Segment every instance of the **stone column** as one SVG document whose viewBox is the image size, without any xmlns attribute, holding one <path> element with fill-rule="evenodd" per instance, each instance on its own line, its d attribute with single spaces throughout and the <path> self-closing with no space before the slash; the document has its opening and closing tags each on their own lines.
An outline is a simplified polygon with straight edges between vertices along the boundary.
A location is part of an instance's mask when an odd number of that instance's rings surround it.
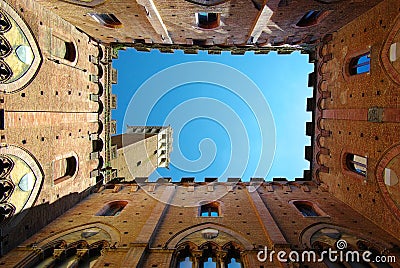
<svg viewBox="0 0 400 268">
<path fill-rule="evenodd" d="M 217 261 L 216 267 L 219 268 L 225 268 L 225 260 L 227 256 L 227 252 L 225 251 L 218 251 L 216 254 L 216 263 Z"/>
<path fill-rule="evenodd" d="M 202 251 L 197 251 L 197 250 L 192 252 L 192 260 L 193 258 L 192 267 L 195 268 L 200 268 L 200 260 L 202 255 Z"/>
<path fill-rule="evenodd" d="M 88 249 L 77 249 L 77 253 L 76 253 L 74 261 L 67 267 L 70 268 L 77 268 L 79 267 L 79 263 L 84 256 L 88 253 Z"/>
</svg>

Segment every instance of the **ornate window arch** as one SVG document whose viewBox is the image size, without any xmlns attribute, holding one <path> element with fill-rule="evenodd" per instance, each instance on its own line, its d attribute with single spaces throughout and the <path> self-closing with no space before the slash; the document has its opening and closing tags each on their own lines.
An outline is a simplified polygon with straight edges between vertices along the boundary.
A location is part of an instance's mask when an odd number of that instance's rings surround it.
<svg viewBox="0 0 400 268">
<path fill-rule="evenodd" d="M 208 241 L 199 246 L 189 241 L 183 243 L 177 247 L 172 263 L 171 267 L 176 268 L 197 267 L 201 268 L 206 267 L 215 267 L 238 268 L 244 267 L 244 262 L 242 258 L 242 254 L 243 250 L 242 247 L 234 242 L 228 242 L 222 247 L 215 243 L 210 241 Z"/>
<path fill-rule="evenodd" d="M 36 159 L 26 151 L 18 147 L 11 145 L 0 147 L 0 223 L 5 223 L 10 220 L 12 220 L 13 226 L 15 224 L 23 218 L 28 208 L 32 206 L 39 192 L 43 178 L 43 172 Z"/>
<path fill-rule="evenodd" d="M 3 1 L 0 4 L 0 66 L 0 84 L 7 85 L 3 87 L 5 93 L 13 93 L 21 90 L 33 80 L 39 69 L 42 59 L 36 40 L 31 31 L 24 21 L 13 8 Z"/>
</svg>

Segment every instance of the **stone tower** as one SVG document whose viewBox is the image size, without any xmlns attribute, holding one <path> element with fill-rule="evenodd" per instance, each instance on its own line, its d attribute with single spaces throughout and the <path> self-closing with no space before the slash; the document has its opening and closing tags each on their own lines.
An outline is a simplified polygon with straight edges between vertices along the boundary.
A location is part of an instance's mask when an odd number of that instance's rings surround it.
<svg viewBox="0 0 400 268">
<path fill-rule="evenodd" d="M 138 127 L 128 126 L 127 133 L 118 135 L 112 136 L 112 149 L 114 152 L 115 157 L 112 157 L 111 164 L 116 173 L 115 177 L 123 178 L 124 181 L 133 181 L 135 177 L 147 177 L 157 168 L 162 167 L 167 169 L 170 161 L 170 153 L 172 149 L 172 127 L 160 127 L 152 126 Z"/>
</svg>

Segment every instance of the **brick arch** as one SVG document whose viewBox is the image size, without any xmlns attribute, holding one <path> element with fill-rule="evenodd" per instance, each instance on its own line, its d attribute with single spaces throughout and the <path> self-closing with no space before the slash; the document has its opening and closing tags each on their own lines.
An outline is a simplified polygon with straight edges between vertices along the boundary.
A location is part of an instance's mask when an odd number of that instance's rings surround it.
<svg viewBox="0 0 400 268">
<path fill-rule="evenodd" d="M 177 251 L 183 250 L 187 247 L 189 247 L 190 250 L 198 250 L 199 246 L 194 243 L 190 241 L 186 241 L 178 245 L 176 249 L 177 249 Z"/>
<path fill-rule="evenodd" d="M 319 99 L 318 97 L 317 104 L 317 108 L 321 113 L 323 109 L 324 111 L 324 105 L 323 101 L 324 103 L 324 98 L 320 97 Z"/>
<path fill-rule="evenodd" d="M 183 230 L 179 232 L 170 238 L 166 243 L 166 247 L 169 249 L 174 249 L 180 244 L 178 243 L 187 236 L 195 232 L 202 231 L 200 230 L 211 228 L 211 229 L 215 229 L 226 233 L 234 237 L 242 244 L 244 249 L 249 250 L 253 249 L 253 245 L 246 239 L 240 234 L 233 230 L 229 228 L 213 223 L 203 223 L 205 224 L 196 225 L 189 228 Z"/>
<path fill-rule="evenodd" d="M 59 232 L 50 236 L 46 237 L 41 240 L 37 241 L 37 247 L 44 248 L 45 246 L 49 244 L 54 243 L 54 241 L 60 241 L 60 238 L 74 232 L 79 231 L 83 231 L 86 229 L 95 228 L 99 228 L 103 230 L 110 235 L 111 239 L 110 244 L 115 242 L 119 243 L 121 240 L 120 233 L 116 228 L 111 225 L 106 224 L 101 222 L 92 222 L 94 223 L 90 223 L 78 226 L 65 230 Z"/>
<path fill-rule="evenodd" d="M 391 197 L 390 193 L 389 192 L 386 187 L 386 185 L 384 181 L 383 173 L 386 167 L 392 159 L 393 159 L 397 156 L 400 155 L 400 143 L 398 143 L 387 149 L 383 155 L 379 160 L 375 170 L 375 174 L 377 182 L 384 201 L 388 207 L 397 218 L 399 221 L 400 219 L 400 210 L 399 208 Z"/>
<path fill-rule="evenodd" d="M 323 146 L 325 145 L 321 143 L 321 139 L 323 138 L 323 139 L 327 138 L 323 136 L 324 135 L 319 134 L 316 139 L 317 145 L 319 148 L 325 147 Z"/>
<path fill-rule="evenodd" d="M 220 250 L 223 248 L 220 245 L 213 241 L 206 241 L 197 247 L 199 248 L 197 249 L 202 250 L 207 249 L 210 245 L 213 250 Z"/>
<path fill-rule="evenodd" d="M 231 242 L 228 242 L 222 246 L 222 250 L 223 249 L 227 250 L 228 249 L 232 246 L 236 249 L 240 250 L 240 251 L 244 250 L 243 246 L 233 241 L 229 241 Z"/>
<path fill-rule="evenodd" d="M 399 85 L 400 85 L 400 70 L 396 70 L 390 62 L 389 55 L 390 51 L 390 47 L 394 40 L 396 36 L 400 31 L 400 15 L 398 15 L 395 20 L 395 22 L 384 44 L 381 49 L 380 54 L 380 60 L 384 68 L 383 68 L 392 81 Z"/>
<path fill-rule="evenodd" d="M 328 83 L 326 80 L 321 79 L 318 83 L 318 84 L 317 88 L 318 92 L 322 94 L 322 92 L 327 91 L 327 87 Z"/>
</svg>

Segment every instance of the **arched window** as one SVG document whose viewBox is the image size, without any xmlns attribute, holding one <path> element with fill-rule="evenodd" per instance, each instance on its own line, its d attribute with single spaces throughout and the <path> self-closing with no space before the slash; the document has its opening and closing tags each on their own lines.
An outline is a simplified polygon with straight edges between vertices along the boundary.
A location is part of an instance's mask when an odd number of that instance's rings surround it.
<svg viewBox="0 0 400 268">
<path fill-rule="evenodd" d="M 201 267 L 208 268 L 214 268 L 218 267 L 215 265 L 217 264 L 216 260 L 211 257 L 209 257 L 205 260 L 204 260 L 202 264 L 204 265 Z"/>
<path fill-rule="evenodd" d="M 306 201 L 300 200 L 302 201 L 293 201 L 291 202 L 301 214 L 305 217 L 310 217 L 325 216 L 323 212 L 316 206 L 311 202 L 310 201 Z"/>
<path fill-rule="evenodd" d="M 53 175 L 54 183 L 56 184 L 68 179 L 72 177 L 76 174 L 78 165 L 78 161 L 76 157 L 76 156 L 73 155 L 71 156 L 56 160 L 53 163 Z"/>
<path fill-rule="evenodd" d="M 239 248 L 238 248 L 231 244 L 230 246 L 224 248 L 227 249 L 227 253 L 225 262 L 227 266 L 225 267 L 230 268 L 240 268 L 242 267 L 242 263 L 241 256 Z"/>
<path fill-rule="evenodd" d="M 213 246 L 211 243 L 207 243 L 203 248 L 202 255 L 200 258 L 200 267 L 205 268 L 216 268 L 217 266 L 217 259 L 215 249 L 214 251 Z"/>
<path fill-rule="evenodd" d="M 237 262 L 235 258 L 231 258 L 227 263 L 228 263 L 227 268 L 240 268 L 242 267 L 240 262 Z"/>
<path fill-rule="evenodd" d="M 191 242 L 186 241 L 183 245 L 179 246 L 178 247 L 174 260 L 172 260 L 172 267 L 181 268 L 190 268 L 194 267 L 205 268 L 214 268 L 218 267 L 233 268 L 242 268 L 243 266 L 242 254 L 241 253 L 243 249 L 234 242 L 229 242 L 222 247 L 222 248 L 217 244 L 213 242 L 207 242 L 198 247 L 197 245 Z"/>
<path fill-rule="evenodd" d="M 13 74 L 13 73 L 10 67 L 4 61 L 0 60 L 0 83 L 5 82 L 11 78 Z"/>
<path fill-rule="evenodd" d="M 182 248 L 179 251 L 177 255 L 177 268 L 192 268 L 193 266 L 192 254 L 191 249 L 189 245 L 187 245 Z"/>
<path fill-rule="evenodd" d="M 77 52 L 74 44 L 75 43 L 64 40 L 63 39 L 53 35 L 51 39 L 51 52 L 52 56 L 54 56 L 60 59 L 64 59 L 70 62 L 74 62 L 75 61 L 77 56 Z"/>
<path fill-rule="evenodd" d="M 53 246 L 44 250 L 43 251 L 41 258 L 34 260 L 28 267 L 93 267 L 96 262 L 101 255 L 101 250 L 109 244 L 105 241 L 100 241 L 96 242 L 89 246 L 85 241 L 80 241 L 74 242 L 69 245 L 65 248 L 66 242 L 62 241 Z"/>
<path fill-rule="evenodd" d="M 212 29 L 217 28 L 220 24 L 220 14 L 216 13 L 200 12 L 198 13 L 196 13 L 196 22 L 198 27 L 204 29 Z"/>
<path fill-rule="evenodd" d="M 370 70 L 370 52 L 369 52 L 362 54 L 351 59 L 349 65 L 349 71 L 350 75 L 355 75 L 369 72 Z"/>
<path fill-rule="evenodd" d="M 114 14 L 110 13 L 89 13 L 90 16 L 96 21 L 102 25 L 109 28 L 118 28 L 122 27 L 122 24 Z"/>
<path fill-rule="evenodd" d="M 318 23 L 322 17 L 323 13 L 324 14 L 326 13 L 324 11 L 316 10 L 310 10 L 312 11 L 308 11 L 299 21 L 296 25 L 296 26 L 301 27 L 307 27 L 312 26 Z"/>
<path fill-rule="evenodd" d="M 365 157 L 353 154 L 346 154 L 345 158 L 345 162 L 347 169 L 349 169 L 351 171 L 363 176 L 366 176 L 367 168 L 367 158 Z"/>
<path fill-rule="evenodd" d="M 127 201 L 114 201 L 105 205 L 100 211 L 96 213 L 96 216 L 117 216 L 121 213 L 124 208 L 128 203 Z"/>
<path fill-rule="evenodd" d="M 190 259 L 190 257 L 186 257 L 186 258 L 180 261 L 179 262 L 178 268 L 192 268 L 193 263 L 192 262 Z"/>
<path fill-rule="evenodd" d="M 217 202 L 214 202 L 202 205 L 201 204 L 200 211 L 200 216 L 203 217 L 217 217 L 220 215 L 219 210 L 219 205 Z"/>
</svg>

